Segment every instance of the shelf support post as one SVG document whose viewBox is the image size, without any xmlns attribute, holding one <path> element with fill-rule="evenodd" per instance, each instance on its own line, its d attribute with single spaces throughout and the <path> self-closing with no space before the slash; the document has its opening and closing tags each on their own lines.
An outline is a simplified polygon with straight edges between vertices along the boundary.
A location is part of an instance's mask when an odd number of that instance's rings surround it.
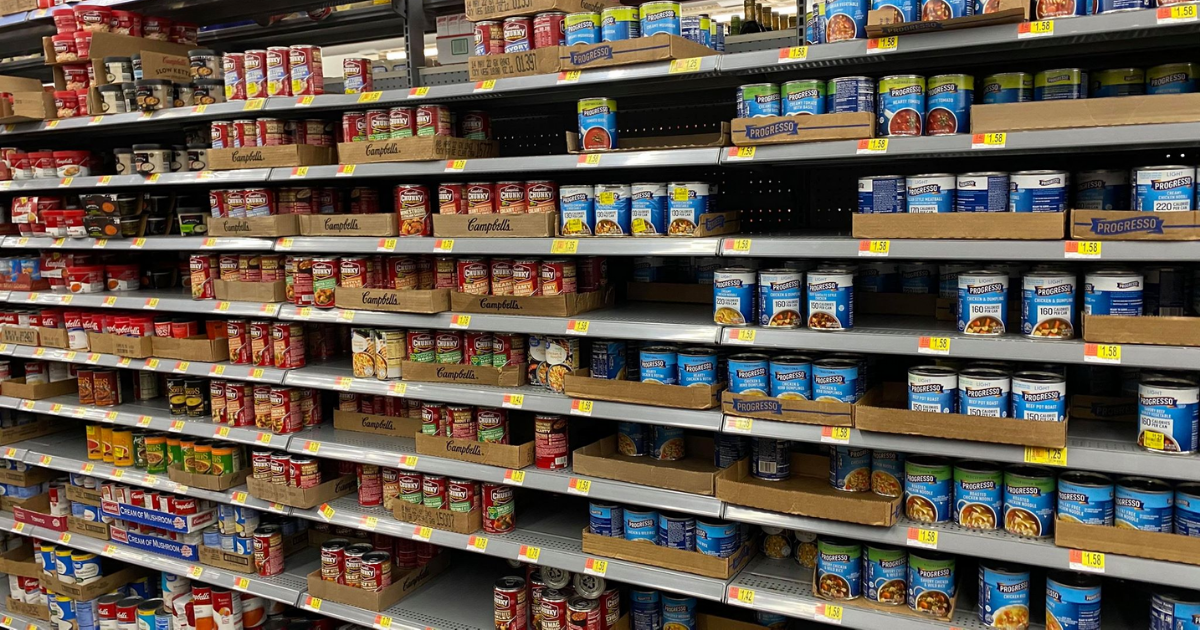
<svg viewBox="0 0 1200 630">
<path fill-rule="evenodd" d="M 420 70 L 425 66 L 424 45 L 425 19 L 425 9 L 423 0 L 392 0 L 394 6 L 404 1 L 405 5 L 403 12 L 405 16 L 404 29 L 406 56 L 406 68 L 409 81 L 409 88 L 420 87 Z"/>
</svg>

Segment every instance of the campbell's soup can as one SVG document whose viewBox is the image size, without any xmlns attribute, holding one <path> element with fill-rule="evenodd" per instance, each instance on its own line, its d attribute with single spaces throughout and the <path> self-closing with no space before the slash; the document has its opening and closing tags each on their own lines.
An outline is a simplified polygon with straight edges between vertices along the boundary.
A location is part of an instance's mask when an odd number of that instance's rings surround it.
<svg viewBox="0 0 1200 630">
<path fill-rule="evenodd" d="M 246 92 L 247 98 L 263 98 L 267 96 L 267 76 L 266 72 L 267 60 L 267 50 L 246 50 L 244 56 L 246 83 Z"/>
<path fill-rule="evenodd" d="M 486 112 L 475 110 L 460 113 L 460 125 L 461 137 L 468 139 L 479 140 L 487 140 L 491 139 L 491 134 L 490 117 Z"/>
<path fill-rule="evenodd" d="M 441 183 L 438 187 L 439 214 L 467 214 L 468 212 L 466 200 L 464 194 L 465 184 L 454 182 L 449 183 Z"/>
<path fill-rule="evenodd" d="M 370 60 L 356 57 L 348 57 L 343 59 L 343 77 L 344 93 L 349 94 L 373 91 L 373 79 Z"/>
<path fill-rule="evenodd" d="M 394 198 L 396 211 L 399 221 L 399 236 L 428 236 L 432 235 L 431 208 L 428 190 L 424 185 L 414 184 L 398 184 L 395 188 Z"/>
<path fill-rule="evenodd" d="M 416 136 L 453 136 L 450 111 L 447 106 L 436 104 L 423 104 L 416 109 Z"/>
<path fill-rule="evenodd" d="M 296 96 L 311 95 L 320 95 L 324 93 L 321 48 L 316 46 L 306 45 L 292 45 L 290 49 L 289 58 L 292 94 Z"/>
<path fill-rule="evenodd" d="M 389 139 L 391 137 L 390 116 L 389 110 L 383 109 L 372 109 L 366 111 L 365 116 L 367 138 L 372 141 L 380 141 Z"/>
<path fill-rule="evenodd" d="M 526 16 L 504 18 L 503 25 L 504 53 L 511 53 L 526 52 L 534 48 L 532 37 L 532 19 Z"/>
<path fill-rule="evenodd" d="M 343 141 L 348 142 L 358 142 L 367 140 L 367 134 L 366 113 L 362 111 L 351 111 L 343 114 L 342 123 L 342 131 Z"/>
<path fill-rule="evenodd" d="M 537 14 L 533 20 L 533 49 L 566 45 L 565 28 L 565 21 L 566 13 L 553 11 Z"/>
<path fill-rule="evenodd" d="M 410 107 L 393 107 L 389 109 L 389 125 L 391 138 L 396 139 L 415 136 L 417 131 L 416 126 L 416 122 L 415 109 Z"/>
<path fill-rule="evenodd" d="M 215 256 L 208 254 L 190 255 L 189 265 L 191 280 L 191 290 L 193 299 L 215 299 L 214 281 L 214 269 L 220 270 Z"/>
<path fill-rule="evenodd" d="M 474 56 L 500 55 L 504 53 L 505 43 L 502 23 L 497 20 L 488 20 L 474 23 Z"/>
<path fill-rule="evenodd" d="M 225 100 L 245 100 L 247 96 L 247 91 L 245 71 L 245 54 L 231 52 L 224 54 L 222 61 L 223 73 L 225 88 Z"/>
<path fill-rule="evenodd" d="M 494 184 L 495 196 L 497 200 L 497 211 L 501 214 L 525 214 L 527 211 L 526 186 L 524 182 L 516 181 L 505 181 Z"/>
<path fill-rule="evenodd" d="M 526 181 L 525 185 L 526 213 L 553 213 L 558 211 L 558 188 L 555 182 L 547 180 Z"/>
<path fill-rule="evenodd" d="M 509 630 L 527 630 L 528 626 L 529 611 L 526 582 L 524 578 L 508 576 L 498 579 L 494 588 L 494 617 L 497 628 L 505 628 Z M 564 621 L 561 627 L 566 628 L 565 615 L 563 615 Z"/>
<path fill-rule="evenodd" d="M 285 46 L 273 46 L 266 49 L 266 73 L 267 97 L 291 96 L 290 65 L 290 48 Z"/>
<path fill-rule="evenodd" d="M 476 182 L 466 184 L 465 190 L 466 204 L 466 214 L 491 214 L 496 212 L 495 195 L 495 191 L 494 184 L 487 182 Z"/>
</svg>

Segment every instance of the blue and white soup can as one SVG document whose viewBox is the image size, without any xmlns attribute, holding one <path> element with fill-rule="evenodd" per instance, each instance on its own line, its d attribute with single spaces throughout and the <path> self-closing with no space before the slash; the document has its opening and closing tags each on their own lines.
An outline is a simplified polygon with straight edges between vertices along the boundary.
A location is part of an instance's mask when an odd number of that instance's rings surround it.
<svg viewBox="0 0 1200 630">
<path fill-rule="evenodd" d="M 1026 336 L 1038 339 L 1070 339 L 1074 337 L 1075 289 L 1075 276 L 1072 272 L 1052 272 L 1030 273 L 1023 278 L 1022 307 L 1022 333 Z"/>
<path fill-rule="evenodd" d="M 780 87 L 773 83 L 759 83 L 739 86 L 736 93 L 736 102 L 738 117 L 743 118 L 772 117 L 781 115 Z"/>
<path fill-rule="evenodd" d="M 1176 534 L 1193 537 L 1200 537 L 1200 483 L 1194 482 L 1179 483 L 1175 488 L 1174 503 L 1174 530 Z"/>
<path fill-rule="evenodd" d="M 791 400 L 812 399 L 812 358 L 801 355 L 784 355 L 769 359 L 769 393 L 772 397 Z"/>
<path fill-rule="evenodd" d="M 1061 520 L 1089 525 L 1110 526 L 1114 524 L 1115 507 L 1114 496 L 1115 491 L 1113 481 L 1103 474 L 1083 471 L 1070 471 L 1060 474 L 1058 482 L 1057 509 L 1057 518 Z"/>
<path fill-rule="evenodd" d="M 595 220 L 594 235 L 599 236 L 626 236 L 631 234 L 631 187 L 626 184 L 596 184 L 594 190 L 594 206 Z"/>
<path fill-rule="evenodd" d="M 862 585 L 862 557 L 861 543 L 854 541 L 828 537 L 821 537 L 817 542 L 816 591 L 821 597 L 834 600 L 847 600 L 856 599 L 861 595 Z"/>
<path fill-rule="evenodd" d="M 1173 455 L 1196 453 L 1200 419 L 1200 388 L 1194 382 L 1180 378 L 1159 377 L 1143 380 L 1138 386 L 1138 412 L 1139 422 L 1138 445 L 1148 450 Z"/>
<path fill-rule="evenodd" d="M 1070 176 L 1064 171 L 1042 171 L 1022 171 L 1011 173 L 1009 177 L 1009 212 L 1064 212 L 1067 207 L 1067 188 Z"/>
<path fill-rule="evenodd" d="M 700 216 L 708 212 L 709 204 L 710 184 L 701 182 L 673 182 L 668 184 L 668 235 L 692 235 L 699 224 Z"/>
<path fill-rule="evenodd" d="M 1067 406 L 1066 385 L 1065 378 L 1061 375 L 1049 372 L 1025 371 L 1013 374 L 1011 397 L 1012 403 L 1011 418 L 1023 420 L 1061 422 L 1065 420 Z"/>
<path fill-rule="evenodd" d="M 678 385 L 693 387 L 704 387 L 715 385 L 718 381 L 718 356 L 715 350 L 703 348 L 687 348 L 677 352 Z"/>
<path fill-rule="evenodd" d="M 853 274 L 851 270 L 846 268 L 821 268 L 808 273 L 807 294 L 807 327 L 814 330 L 849 330 L 853 328 L 854 318 L 854 299 Z"/>
<path fill-rule="evenodd" d="M 787 480 L 790 476 L 790 458 L 789 441 L 770 438 L 751 438 L 751 474 L 756 478 L 771 481 Z"/>
<path fill-rule="evenodd" d="M 561 186 L 560 191 L 560 230 L 563 235 L 581 235 L 588 236 L 592 235 L 595 225 L 595 206 L 594 185 L 581 185 L 579 186 Z"/>
<path fill-rule="evenodd" d="M 770 392 L 769 360 L 767 355 L 754 353 L 744 353 L 730 356 L 727 361 L 728 378 L 727 382 L 729 393 L 754 396 L 768 396 Z"/>
<path fill-rule="evenodd" d="M 659 513 L 657 546 L 690 551 L 695 550 L 696 521 L 694 517 L 688 516 L 675 516 Z"/>
<path fill-rule="evenodd" d="M 827 0 L 826 5 L 825 43 L 830 43 L 855 39 L 862 39 L 866 37 L 865 29 L 868 6 L 867 0 Z"/>
<path fill-rule="evenodd" d="M 695 550 L 702 554 L 724 558 L 731 557 L 736 553 L 740 545 L 740 529 L 737 523 L 716 521 L 708 522 L 697 520 L 695 524 Z"/>
<path fill-rule="evenodd" d="M 1153 532 L 1168 533 L 1173 532 L 1174 504 L 1174 495 L 1170 486 L 1161 480 L 1142 477 L 1124 477 L 1117 481 L 1115 493 L 1115 523 L 1118 528 L 1134 529 Z"/>
<path fill-rule="evenodd" d="M 947 213 L 955 211 L 956 188 L 957 183 L 956 176 L 949 174 L 927 174 L 906 177 L 906 212 L 911 213 Z"/>
<path fill-rule="evenodd" d="M 693 597 L 669 595 L 665 593 L 661 594 L 662 607 L 662 630 L 696 630 L 696 608 L 697 600 Z"/>
<path fill-rule="evenodd" d="M 1029 624 L 1030 584 L 1030 573 L 1026 570 L 991 561 L 979 563 L 978 600 L 978 618 L 985 626 L 993 628 L 1027 628 Z"/>
<path fill-rule="evenodd" d="M 900 292 L 907 294 L 932 294 L 937 293 L 938 286 L 938 268 L 936 264 L 917 261 L 911 261 L 900 264 Z"/>
<path fill-rule="evenodd" d="M 1195 195 L 1195 180 L 1196 168 L 1187 166 L 1155 166 L 1134 169 L 1133 210 L 1142 211 L 1190 211 L 1194 209 Z"/>
<path fill-rule="evenodd" d="M 1094 210 L 1111 210 L 1128 209 L 1131 196 L 1129 171 L 1112 169 L 1078 172 L 1074 178 L 1074 208 Z"/>
<path fill-rule="evenodd" d="M 1144 292 L 1144 277 L 1139 273 L 1130 271 L 1108 270 L 1089 273 L 1085 275 L 1084 292 L 1084 314 L 1092 315 L 1141 316 L 1143 312 Z"/>
<path fill-rule="evenodd" d="M 630 589 L 630 621 L 632 630 L 658 630 L 662 628 L 662 611 L 659 591 L 648 589 Z"/>
<path fill-rule="evenodd" d="M 1009 467 L 1004 473 L 1004 527 L 1007 532 L 1018 536 L 1045 537 L 1053 535 L 1055 518 L 1056 494 L 1056 481 L 1053 472 L 1039 467 L 1018 465 Z"/>
<path fill-rule="evenodd" d="M 1009 281 L 1008 274 L 1000 271 L 986 270 L 976 270 L 958 274 L 958 284 L 957 327 L 960 332 L 970 335 L 1000 336 L 1006 331 L 1008 285 Z"/>
<path fill-rule="evenodd" d="M 645 235 L 656 235 L 667 234 L 667 217 L 666 187 L 665 183 L 633 183 L 630 187 L 632 232 L 634 236 Z"/>
<path fill-rule="evenodd" d="M 743 325 L 755 323 L 756 289 L 757 275 L 755 271 L 740 267 L 732 267 L 714 271 L 714 323 L 724 325 Z"/>
<path fill-rule="evenodd" d="M 848 77 L 838 77 L 830 80 L 827 85 L 826 108 L 826 113 L 851 113 L 868 112 L 874 114 L 876 110 L 876 83 L 873 78 L 862 76 L 850 76 Z"/>
<path fill-rule="evenodd" d="M 1001 172 L 978 172 L 961 174 L 956 177 L 955 212 L 1004 212 L 1008 210 L 1009 202 L 1009 175 Z"/>
<path fill-rule="evenodd" d="M 858 213 L 874 213 L 885 214 L 906 212 L 906 188 L 905 177 L 897 175 L 885 175 L 863 177 L 858 180 Z"/>
<path fill-rule="evenodd" d="M 910 368 L 908 372 L 908 406 L 910 411 L 937 413 L 953 413 L 957 407 L 958 374 L 954 369 L 940 366 L 929 365 Z"/>
<path fill-rule="evenodd" d="M 1169 592 L 1157 592 L 1152 595 L 1150 624 L 1147 630 L 1200 630 L 1200 596 L 1182 597 L 1179 593 Z"/>
<path fill-rule="evenodd" d="M 681 36 L 681 8 L 679 2 L 658 0 L 654 0 L 640 5 L 639 10 L 641 37 L 649 37 L 659 33 L 664 33 L 677 36 Z"/>
<path fill-rule="evenodd" d="M 771 269 L 758 271 L 759 316 L 758 325 L 768 327 L 794 328 L 799 327 L 802 321 L 800 308 L 804 273 L 788 269 Z"/>
<path fill-rule="evenodd" d="M 1001 370 L 989 368 L 966 368 L 959 373 L 958 413 L 965 415 L 989 417 L 1009 417 L 1011 379 L 1008 373 Z"/>
<path fill-rule="evenodd" d="M 813 363 L 812 383 L 813 391 L 812 399 L 816 401 L 842 402 L 852 404 L 856 402 L 860 396 L 859 382 L 860 378 L 860 365 L 852 360 L 833 358 L 820 359 Z"/>
<path fill-rule="evenodd" d="M 589 506 L 589 532 L 595 535 L 610 537 L 624 538 L 624 511 L 620 505 L 591 502 Z"/>
<path fill-rule="evenodd" d="M 657 545 L 658 535 L 658 525 L 659 515 L 657 511 L 649 510 L 640 510 L 624 509 L 624 536 L 626 540 L 635 541 L 646 541 Z"/>
<path fill-rule="evenodd" d="M 871 490 L 872 461 L 872 453 L 870 449 L 858 448 L 843 446 L 832 447 L 829 457 L 829 483 L 835 489 L 847 492 L 867 492 Z"/>
<path fill-rule="evenodd" d="M 677 365 L 678 361 L 676 349 L 670 346 L 651 346 L 640 349 L 639 355 L 640 373 L 641 381 L 669 385 L 677 385 Z"/>
</svg>

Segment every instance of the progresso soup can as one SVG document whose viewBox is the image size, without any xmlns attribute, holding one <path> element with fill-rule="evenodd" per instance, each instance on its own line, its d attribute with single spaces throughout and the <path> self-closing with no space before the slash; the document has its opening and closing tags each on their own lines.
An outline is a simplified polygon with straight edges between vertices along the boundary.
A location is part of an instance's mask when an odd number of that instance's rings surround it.
<svg viewBox="0 0 1200 630">
<path fill-rule="evenodd" d="M 927 523 L 945 522 L 951 520 L 952 482 L 952 470 L 949 461 L 943 458 L 926 456 L 913 456 L 906 459 L 904 491 L 905 499 L 905 514 L 910 520 Z"/>
<path fill-rule="evenodd" d="M 670 385 L 677 384 L 677 350 L 670 346 L 650 346 L 639 349 L 640 378 L 642 382 L 656 383 Z"/>
<path fill-rule="evenodd" d="M 1041 273 L 1027 273 L 1023 279 L 1022 304 L 1022 332 L 1025 336 L 1037 339 L 1070 339 L 1074 337 L 1075 328 L 1074 321 L 1076 298 L 1075 284 L 1076 278 L 1073 273 L 1049 271 Z"/>
<path fill-rule="evenodd" d="M 926 85 L 925 77 L 917 75 L 894 75 L 881 78 L 878 83 L 877 118 L 877 131 L 880 136 L 918 136 L 922 134 L 926 105 L 925 89 Z"/>
<path fill-rule="evenodd" d="M 973 15 L 975 6 L 974 0 L 922 0 L 921 21 L 938 21 Z"/>
<path fill-rule="evenodd" d="M 818 538 L 817 547 L 816 589 L 820 597 L 833 600 L 846 600 L 857 599 L 862 593 L 862 548 L 859 542 L 829 537 Z"/>
<path fill-rule="evenodd" d="M 594 232 L 595 222 L 595 205 L 594 186 L 590 185 L 572 186 L 563 185 L 559 192 L 560 216 L 560 231 L 564 236 L 575 235 L 591 236 Z"/>
<path fill-rule="evenodd" d="M 958 413 L 965 415 L 991 417 L 1009 417 L 1011 380 L 1007 372 L 998 369 L 974 367 L 960 370 L 959 379 Z"/>
<path fill-rule="evenodd" d="M 1069 182 L 1069 175 L 1063 171 L 1039 170 L 1041 171 L 1022 171 L 1011 173 L 1009 177 L 1009 212 L 1064 212 L 1067 207 L 1067 186 Z"/>
<path fill-rule="evenodd" d="M 1200 627 L 1200 594 L 1189 593 L 1186 595 L 1168 591 L 1160 591 L 1154 593 L 1151 598 L 1151 609 L 1149 630 L 1195 630 Z"/>
<path fill-rule="evenodd" d="M 616 7 L 605 7 L 601 14 L 601 38 L 603 42 L 612 42 L 640 38 L 640 22 L 638 8 L 632 7 L 614 6 Z"/>
<path fill-rule="evenodd" d="M 1046 623 L 1048 628 L 1058 628 L 1080 630 L 1101 630 L 1101 583 L 1098 577 L 1067 571 L 1053 571 L 1048 574 L 1046 580 Z"/>
<path fill-rule="evenodd" d="M 868 0 L 826 0 L 825 43 L 832 43 L 842 41 L 866 38 L 866 33 L 865 29 L 868 6 Z"/>
<path fill-rule="evenodd" d="M 932 551 L 914 550 L 908 554 L 907 599 L 909 608 L 916 612 L 940 617 L 949 616 L 951 605 L 956 595 L 956 563 L 953 556 Z"/>
<path fill-rule="evenodd" d="M 770 391 L 769 370 L 769 360 L 766 354 L 744 353 L 731 356 L 727 359 L 727 385 L 730 392 L 736 394 L 756 396 L 768 396 Z"/>
<path fill-rule="evenodd" d="M 804 277 L 803 272 L 786 269 L 771 269 L 758 271 L 758 325 L 766 327 L 793 328 L 799 327 L 803 321 L 800 308 Z"/>
<path fill-rule="evenodd" d="M 929 77 L 927 81 L 925 135 L 948 135 L 968 132 L 970 128 L 970 109 L 974 101 L 974 77 L 966 74 L 946 74 Z"/>
<path fill-rule="evenodd" d="M 631 209 L 632 231 L 635 236 L 646 235 L 663 235 L 667 233 L 666 188 L 665 183 L 634 183 L 630 185 L 631 195 Z"/>
<path fill-rule="evenodd" d="M 1091 0 L 1089 13 L 1093 15 L 1141 10 L 1154 7 L 1154 2 L 1151 0 Z"/>
<path fill-rule="evenodd" d="M 907 591 L 908 555 L 906 550 L 888 545 L 876 544 L 863 547 L 863 596 L 869 601 L 889 605 L 901 605 L 905 603 Z"/>
<path fill-rule="evenodd" d="M 1026 570 L 999 562 L 983 561 L 979 565 L 978 590 L 978 618 L 986 626 L 992 628 L 1027 628 L 1030 620 L 1030 573 Z"/>
<path fill-rule="evenodd" d="M 1146 95 L 1192 93 L 1196 91 L 1196 68 L 1195 64 L 1187 62 L 1160 65 L 1149 68 L 1146 72 Z"/>
<path fill-rule="evenodd" d="M 1003 212 L 1008 210 L 1009 200 L 1009 177 L 1007 173 L 999 172 L 976 172 L 960 174 L 956 177 L 955 212 Z"/>
<path fill-rule="evenodd" d="M 1079 16 L 1087 15 L 1087 0 L 1034 0 L 1034 19 L 1041 20 Z"/>
<path fill-rule="evenodd" d="M 681 36 L 681 8 L 679 2 L 655 0 L 641 4 L 639 8 L 640 27 L 641 37 L 649 37 L 659 33 L 664 33 L 676 36 Z"/>
<path fill-rule="evenodd" d="M 989 462 L 975 461 L 960 461 L 954 467 L 954 521 L 962 527 L 983 530 L 998 529 L 1003 509 L 1003 474 L 999 466 Z"/>
<path fill-rule="evenodd" d="M 1074 180 L 1074 208 L 1082 209 L 1101 210 L 1128 209 L 1131 197 L 1130 184 L 1130 174 L 1128 170 L 1117 170 L 1099 170 L 1076 173 Z"/>
<path fill-rule="evenodd" d="M 1012 403 L 1011 416 L 1016 419 L 1052 422 L 1063 422 L 1066 418 L 1067 400 L 1065 379 L 1062 375 L 1050 372 L 1023 371 L 1013 374 L 1011 384 L 1011 399 Z"/>
<path fill-rule="evenodd" d="M 871 10 L 884 12 L 887 17 L 884 21 L 886 23 L 895 23 L 914 22 L 919 20 L 918 8 L 920 3 L 919 0 L 873 0 Z"/>
<path fill-rule="evenodd" d="M 1135 169 L 1133 175 L 1133 210 L 1142 211 L 1189 211 L 1194 208 L 1195 192 L 1195 180 L 1196 168 L 1188 166 L 1173 165 L 1169 166 L 1141 167 Z"/>
<path fill-rule="evenodd" d="M 610 537 L 624 538 L 624 512 L 622 506 L 611 504 L 592 502 L 589 506 L 589 530 L 591 534 Z"/>
<path fill-rule="evenodd" d="M 908 370 L 908 407 L 910 411 L 937 413 L 953 413 L 957 407 L 958 374 L 954 369 L 935 365 L 914 366 Z"/>
<path fill-rule="evenodd" d="M 826 113 L 827 84 L 824 80 L 806 79 L 789 81 L 782 84 L 780 91 L 781 113 L 786 116 L 797 115 L 816 115 Z"/>
<path fill-rule="evenodd" d="M 567 45 L 572 46 L 579 44 L 596 44 L 601 42 L 601 31 L 600 14 L 592 12 L 568 13 L 564 19 L 564 31 Z"/>
<path fill-rule="evenodd" d="M 755 478 L 771 481 L 781 481 L 790 478 L 790 453 L 788 441 L 769 438 L 751 438 L 751 473 Z"/>
<path fill-rule="evenodd" d="M 1004 506 L 1004 527 L 1007 532 L 1018 536 L 1045 537 L 1053 535 L 1056 498 L 1056 484 L 1054 474 L 1047 469 L 1031 466 L 1018 465 L 1007 468 L 1004 474 L 1005 489 Z"/>
<path fill-rule="evenodd" d="M 1143 311 L 1143 301 L 1144 280 L 1141 274 L 1130 271 L 1111 270 L 1092 272 L 1085 275 L 1084 292 L 1084 313 L 1090 315 L 1141 316 Z"/>
<path fill-rule="evenodd" d="M 1061 100 L 1075 100 L 1087 98 L 1087 90 L 1088 76 L 1086 72 L 1078 68 L 1064 68 L 1048 70 L 1036 73 L 1034 79 L 1033 100 L 1038 101 Z"/>
<path fill-rule="evenodd" d="M 687 348 L 677 352 L 678 384 L 687 387 L 704 387 L 715 385 L 718 381 L 717 375 L 718 369 L 718 357 L 715 350 L 703 348 Z"/>
<path fill-rule="evenodd" d="M 849 268 L 830 267 L 817 269 L 809 272 L 807 282 L 807 304 L 806 309 L 807 327 L 814 330 L 849 330 L 853 328 L 854 320 L 854 297 L 853 274 Z"/>
<path fill-rule="evenodd" d="M 910 176 L 906 178 L 906 212 L 911 213 L 947 213 L 955 211 L 955 203 L 957 179 L 955 175 L 938 173 Z"/>
<path fill-rule="evenodd" d="M 1142 380 L 1138 389 L 1138 414 L 1139 420 L 1138 445 L 1148 450 L 1164 454 L 1181 455 L 1196 453 L 1200 428 L 1200 388 L 1193 382 L 1182 378 L 1159 377 Z"/>
<path fill-rule="evenodd" d="M 1117 480 L 1115 491 L 1115 525 L 1119 528 L 1165 533 L 1173 532 L 1174 502 L 1174 495 L 1170 486 L 1163 481 L 1145 477 L 1124 477 Z"/>
<path fill-rule="evenodd" d="M 871 490 L 871 471 L 872 461 L 870 449 L 836 446 L 831 450 L 829 458 L 829 480 L 832 487 L 838 490 L 849 492 L 866 492 Z"/>
<path fill-rule="evenodd" d="M 1113 526 L 1114 522 L 1114 485 L 1111 479 L 1103 474 L 1081 471 L 1068 471 L 1060 475 L 1058 481 L 1057 508 L 1057 518 L 1066 521 L 1091 525 Z"/>
<path fill-rule="evenodd" d="M 850 76 L 831 79 L 827 84 L 826 113 L 850 113 L 865 112 L 876 113 L 876 84 L 873 78 L 862 76 Z"/>
<path fill-rule="evenodd" d="M 816 401 L 842 402 L 852 404 L 858 400 L 859 394 L 860 366 L 855 362 L 850 360 L 834 358 L 827 358 L 814 361 L 812 379 L 813 395 L 812 399 Z"/>
<path fill-rule="evenodd" d="M 740 529 L 738 523 L 713 521 L 709 522 L 697 519 L 695 523 L 695 550 L 702 554 L 724 558 L 732 557 L 737 551 L 740 545 Z"/>
<path fill-rule="evenodd" d="M 1114 68 L 1089 72 L 1089 98 L 1118 97 L 1140 95 L 1144 94 L 1146 87 L 1145 72 L 1139 68 Z"/>
<path fill-rule="evenodd" d="M 700 221 L 700 217 L 708 211 L 710 188 L 710 184 L 699 182 L 670 182 L 667 188 L 668 228 L 667 235 L 684 236 L 693 234 Z"/>
<path fill-rule="evenodd" d="M 903 487 L 905 454 L 893 451 L 872 450 L 872 466 L 871 491 L 882 496 L 897 497 L 903 496 Z"/>
<path fill-rule="evenodd" d="M 784 355 L 769 359 L 769 394 L 773 397 L 788 400 L 811 400 L 813 396 L 812 383 L 812 359 L 802 355 Z"/>
<path fill-rule="evenodd" d="M 959 273 L 958 282 L 958 309 L 957 326 L 959 331 L 969 335 L 982 335 L 995 336 L 1002 335 L 1006 328 L 1008 284 L 1008 275 L 1002 271 L 984 270 Z"/>
<path fill-rule="evenodd" d="M 779 116 L 781 112 L 780 89 L 778 85 L 773 83 L 758 83 L 739 86 L 736 95 L 737 114 L 739 118 L 749 118 L 775 116 Z"/>
<path fill-rule="evenodd" d="M 983 94 L 982 99 L 982 104 L 996 104 L 1025 102 L 1033 100 L 1033 77 L 1030 73 L 1018 72 L 1010 72 L 1008 73 L 998 73 L 985 77 L 982 87 Z"/>
<path fill-rule="evenodd" d="M 866 214 L 880 214 L 901 213 L 906 211 L 906 190 L 905 177 L 896 175 L 862 177 L 858 181 L 858 212 Z"/>
<path fill-rule="evenodd" d="M 755 298 L 757 278 L 756 272 L 750 269 L 738 267 L 732 267 L 714 271 L 714 322 L 723 325 L 741 325 L 755 323 Z"/>
<path fill-rule="evenodd" d="M 1175 489 L 1174 530 L 1176 534 L 1193 537 L 1200 537 L 1200 483 L 1194 482 L 1185 482 L 1177 485 Z"/>
<path fill-rule="evenodd" d="M 599 97 L 580 99 L 577 105 L 579 131 L 581 148 L 586 151 L 591 150 L 604 150 L 616 148 L 618 140 L 618 132 L 616 120 L 617 106 L 614 99 Z"/>
</svg>

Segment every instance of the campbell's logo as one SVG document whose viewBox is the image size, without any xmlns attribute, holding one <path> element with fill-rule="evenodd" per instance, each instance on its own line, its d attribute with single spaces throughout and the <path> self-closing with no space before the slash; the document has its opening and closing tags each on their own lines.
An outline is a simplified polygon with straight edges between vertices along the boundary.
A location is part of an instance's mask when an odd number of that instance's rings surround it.
<svg viewBox="0 0 1200 630">
<path fill-rule="evenodd" d="M 484 117 L 478 114 L 469 114 L 464 116 L 462 123 L 463 130 L 468 133 L 483 131 L 485 126 Z"/>
<path fill-rule="evenodd" d="M 411 123 L 411 110 L 403 108 L 393 108 L 389 113 L 390 124 L 402 127 L 408 127 Z"/>
<path fill-rule="evenodd" d="M 426 109 L 418 109 L 416 113 L 416 118 L 418 126 L 426 126 L 432 123 L 432 113 Z"/>
<path fill-rule="evenodd" d="M 320 261 L 318 262 L 314 262 L 312 267 L 314 276 L 333 277 L 336 265 L 332 262 L 326 261 Z"/>
<path fill-rule="evenodd" d="M 256 55 L 247 55 L 245 58 L 245 66 L 247 70 L 261 70 L 264 59 Z"/>
<path fill-rule="evenodd" d="M 400 202 L 403 207 L 411 207 L 423 205 L 427 202 L 427 195 L 423 190 L 415 188 L 402 189 L 398 197 Z"/>
<path fill-rule="evenodd" d="M 927 184 L 925 185 L 917 186 L 908 188 L 908 195 L 940 194 L 942 188 L 937 184 Z"/>
<path fill-rule="evenodd" d="M 526 192 L 527 197 L 529 202 L 534 203 L 545 203 L 553 200 L 554 194 L 554 188 L 545 184 L 536 184 L 529 187 Z"/>
<path fill-rule="evenodd" d="M 422 334 L 410 338 L 410 342 L 414 351 L 418 353 L 431 350 L 434 348 L 435 343 L 432 335 Z"/>
<path fill-rule="evenodd" d="M 289 54 L 289 62 L 292 67 L 302 67 L 307 65 L 308 58 L 307 54 L 300 50 L 292 49 Z"/>
<path fill-rule="evenodd" d="M 1059 400 L 1060 396 L 1059 392 L 1051 390 L 1052 391 L 1038 392 L 1026 392 L 1022 394 L 1022 398 L 1026 403 L 1037 402 L 1046 402 Z"/>
<path fill-rule="evenodd" d="M 996 387 L 987 387 L 983 388 L 966 388 L 965 390 L 968 397 L 972 398 L 999 397 L 1003 395 L 1003 391 L 1002 388 Z"/>
<path fill-rule="evenodd" d="M 479 263 L 474 263 L 464 268 L 463 275 L 466 280 L 481 280 L 487 278 L 489 274 L 489 271 L 486 265 Z"/>
<path fill-rule="evenodd" d="M 1179 188 L 1190 187 L 1193 183 L 1193 177 L 1183 176 L 1166 180 L 1156 180 L 1152 181 L 1152 189 L 1157 191 L 1160 190 L 1169 190 Z"/>
<path fill-rule="evenodd" d="M 513 275 L 514 281 L 521 282 L 531 280 L 535 275 L 535 268 L 527 265 L 514 265 L 513 270 Z"/>
<path fill-rule="evenodd" d="M 1069 284 L 1068 284 L 1043 287 L 1041 286 L 1035 288 L 1036 295 L 1041 296 L 1052 296 L 1057 295 L 1070 294 L 1074 292 L 1074 286 Z"/>
<path fill-rule="evenodd" d="M 1164 76 L 1150 79 L 1149 84 L 1153 87 L 1160 87 L 1171 83 L 1184 82 L 1188 80 L 1188 75 L 1185 73 L 1173 73 Z"/>
<path fill-rule="evenodd" d="M 286 58 L 281 51 L 272 50 L 268 49 L 266 57 L 267 68 L 279 67 L 283 66 Z"/>
<path fill-rule="evenodd" d="M 508 595 L 498 591 L 494 591 L 494 604 L 497 609 L 507 609 L 511 604 L 511 599 Z M 554 607 L 546 607 L 542 610 L 551 609 Z"/>
<path fill-rule="evenodd" d="M 504 25 L 503 32 L 505 41 L 513 42 L 525 40 L 528 36 L 528 25 L 523 22 L 509 22 Z"/>
<path fill-rule="evenodd" d="M 826 375 L 814 376 L 814 383 L 823 385 L 828 384 L 844 384 L 846 381 L 844 375 Z"/>
<path fill-rule="evenodd" d="M 453 485 L 448 488 L 448 496 L 451 501 L 460 502 L 464 501 L 470 498 L 471 492 L 467 486 Z"/>
<path fill-rule="evenodd" d="M 931 383 L 927 384 L 916 384 L 910 385 L 910 391 L 915 394 L 926 393 L 940 394 L 943 393 L 943 385 L 936 383 Z"/>
<path fill-rule="evenodd" d="M 244 204 L 249 208 L 252 207 L 260 207 L 267 206 L 269 201 L 268 196 L 265 192 L 246 192 Z"/>
<path fill-rule="evenodd" d="M 972 295 L 976 295 L 988 293 L 998 293 L 1004 291 L 1004 285 L 1001 283 L 988 283 L 990 284 L 968 286 L 968 294 Z"/>
</svg>

